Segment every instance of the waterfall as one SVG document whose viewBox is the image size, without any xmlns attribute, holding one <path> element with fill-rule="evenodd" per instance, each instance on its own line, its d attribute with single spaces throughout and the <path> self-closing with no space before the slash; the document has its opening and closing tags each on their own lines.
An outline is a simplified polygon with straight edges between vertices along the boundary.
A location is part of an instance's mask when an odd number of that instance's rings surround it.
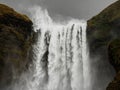
<svg viewBox="0 0 120 90">
<path fill-rule="evenodd" d="M 34 25 L 34 31 L 38 33 L 37 41 L 33 46 L 34 57 L 33 58 L 33 66 L 32 73 L 34 74 L 29 74 L 29 77 L 32 79 L 27 80 L 25 89 L 19 89 L 22 90 L 91 90 L 91 77 L 90 72 L 89 55 L 87 46 L 86 33 L 86 26 L 87 26 L 86 22 L 82 20 L 72 19 L 69 21 L 65 23 L 61 23 L 55 22 L 51 19 L 47 11 L 48 10 L 44 10 L 39 7 L 35 7 L 37 8 L 34 8 L 33 16 L 32 17 Z"/>
<path fill-rule="evenodd" d="M 87 49 L 86 32 L 86 23 L 87 22 L 74 19 L 71 20 L 66 23 L 55 23 L 50 17 L 47 11 L 48 10 L 43 10 L 39 7 L 36 7 L 34 11 L 35 11 L 33 16 L 34 26 L 34 30 L 39 33 L 38 36 L 38 40 L 36 44 L 34 46 L 34 54 L 35 52 L 34 59 L 34 73 L 33 78 L 34 76 L 34 81 L 32 82 L 33 88 L 30 90 L 90 90 L 91 86 L 90 75 L 89 54 Z"/>
</svg>

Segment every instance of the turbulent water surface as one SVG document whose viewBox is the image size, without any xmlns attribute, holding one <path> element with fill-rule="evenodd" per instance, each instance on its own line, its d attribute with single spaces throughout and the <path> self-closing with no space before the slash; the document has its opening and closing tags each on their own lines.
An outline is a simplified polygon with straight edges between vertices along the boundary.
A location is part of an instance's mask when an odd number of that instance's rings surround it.
<svg viewBox="0 0 120 90">
<path fill-rule="evenodd" d="M 38 36 L 36 44 L 33 45 L 33 50 L 34 54 L 33 61 L 33 66 L 34 66 L 31 73 L 29 75 L 25 75 L 28 76 L 21 79 L 26 79 L 26 83 L 22 83 L 22 87 L 21 85 L 20 90 L 91 90 L 90 69 L 88 53 L 86 39 L 86 23 L 87 22 L 74 19 L 72 19 L 69 21 L 65 23 L 55 23 L 50 17 L 47 11 L 46 10 L 42 10 L 40 7 L 36 7 L 33 11 L 34 14 L 32 18 L 34 23 L 34 29 Z M 15 90 L 17 90 L 19 85 L 18 84 L 17 89 L 15 87 Z"/>
</svg>

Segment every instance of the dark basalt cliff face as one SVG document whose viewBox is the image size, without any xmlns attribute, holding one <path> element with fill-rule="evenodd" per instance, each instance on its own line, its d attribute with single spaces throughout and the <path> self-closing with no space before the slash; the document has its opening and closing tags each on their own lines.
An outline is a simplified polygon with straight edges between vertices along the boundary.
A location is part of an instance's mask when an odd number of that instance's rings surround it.
<svg viewBox="0 0 120 90">
<path fill-rule="evenodd" d="M 25 70 L 26 66 L 29 61 L 28 56 L 29 56 L 29 52 L 31 48 L 32 40 L 32 21 L 26 16 L 18 13 L 11 8 L 5 5 L 1 4 L 0 5 L 0 89 L 2 88 L 6 85 L 10 85 L 11 81 L 17 79 L 17 75 L 18 76 Z"/>
<path fill-rule="evenodd" d="M 117 73 L 117 74 L 114 80 L 108 85 L 107 90 L 120 90 L 120 40 L 117 39 L 120 39 L 120 0 L 119 0 L 108 7 L 99 14 L 88 21 L 88 30 L 87 35 L 88 33 L 88 39 L 90 48 L 91 56 L 92 57 L 99 55 L 102 57 L 100 61 L 97 61 L 97 63 L 100 63 L 102 61 L 101 65 L 102 70 L 98 69 L 98 72 L 101 72 L 100 75 L 101 78 L 103 73 L 104 69 L 107 70 L 108 66 L 110 70 L 110 65 L 106 63 L 108 63 L 109 62 L 105 62 L 109 60 L 110 64 L 114 67 Z M 109 74 L 105 76 L 107 77 L 106 78 L 110 76 L 110 74 Z M 103 68 L 102 66 L 103 64 L 104 66 Z M 111 69 L 112 71 L 112 68 Z"/>
<path fill-rule="evenodd" d="M 111 64 L 112 64 L 116 71 L 116 75 L 114 79 L 109 85 L 107 88 L 107 90 L 120 90 L 120 39 L 114 39 L 116 40 L 112 40 L 109 45 L 108 48 L 109 59 Z"/>
</svg>

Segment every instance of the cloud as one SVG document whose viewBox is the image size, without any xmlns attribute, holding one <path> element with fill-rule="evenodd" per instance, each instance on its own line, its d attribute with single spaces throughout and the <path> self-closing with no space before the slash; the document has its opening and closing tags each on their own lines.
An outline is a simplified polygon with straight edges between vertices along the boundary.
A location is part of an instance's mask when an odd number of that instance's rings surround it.
<svg viewBox="0 0 120 90">
<path fill-rule="evenodd" d="M 28 15 L 27 10 L 28 8 L 33 6 L 35 5 L 39 5 L 48 9 L 48 11 L 53 18 L 56 14 L 56 16 L 59 15 L 57 16 L 67 17 L 69 16 L 70 17 L 82 19 L 84 18 L 85 19 L 90 19 L 91 17 L 96 15 L 97 14 L 106 7 L 117 0 L 0 0 L 1 3 L 4 3 L 12 7 L 18 11 L 26 14 L 27 13 Z"/>
</svg>

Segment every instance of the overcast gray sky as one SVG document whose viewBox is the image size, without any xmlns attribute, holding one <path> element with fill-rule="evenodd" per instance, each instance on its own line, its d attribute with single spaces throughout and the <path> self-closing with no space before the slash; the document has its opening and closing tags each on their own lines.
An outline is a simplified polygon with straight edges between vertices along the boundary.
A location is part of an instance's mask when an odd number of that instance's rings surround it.
<svg viewBox="0 0 120 90">
<path fill-rule="evenodd" d="M 82 19 L 87 19 L 85 20 L 89 19 L 97 14 L 106 7 L 117 0 L 0 0 L 0 3 L 3 3 L 8 5 L 12 7 L 18 11 L 24 13 L 26 13 L 26 11 L 29 7 L 33 7 L 35 5 L 41 5 L 43 7 L 47 8 L 49 13 L 50 13 L 51 16 L 60 15 L 64 17 L 70 16 L 70 17 Z"/>
</svg>

